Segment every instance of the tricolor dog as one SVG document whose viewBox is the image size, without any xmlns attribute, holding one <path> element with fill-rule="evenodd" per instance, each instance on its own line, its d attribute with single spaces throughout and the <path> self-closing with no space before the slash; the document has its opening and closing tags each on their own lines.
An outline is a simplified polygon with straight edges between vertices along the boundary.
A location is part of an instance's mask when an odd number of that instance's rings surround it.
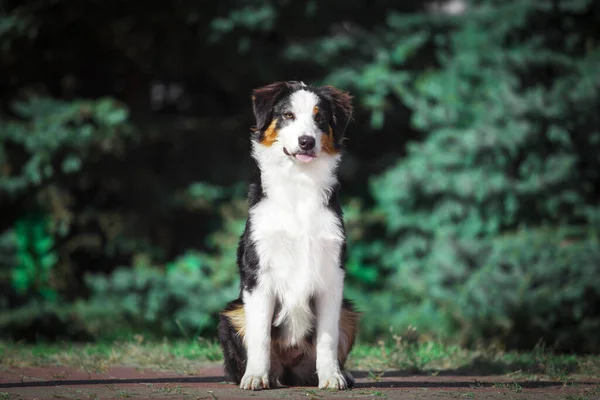
<svg viewBox="0 0 600 400">
<path fill-rule="evenodd" d="M 276 386 L 317 385 L 321 388 L 345 389 L 353 385 L 353 378 L 343 367 L 353 345 L 357 329 L 358 315 L 349 302 L 343 299 L 344 271 L 343 263 L 346 250 L 344 222 L 338 196 L 337 168 L 340 161 L 345 130 L 352 116 L 351 95 L 330 86 L 316 87 L 293 81 L 274 83 L 253 91 L 253 109 L 256 121 L 251 134 L 252 156 L 256 165 L 256 173 L 248 188 L 249 216 L 238 246 L 237 261 L 241 278 L 240 297 L 229 304 L 221 314 L 218 331 L 227 373 L 242 389 L 258 390 Z"/>
</svg>

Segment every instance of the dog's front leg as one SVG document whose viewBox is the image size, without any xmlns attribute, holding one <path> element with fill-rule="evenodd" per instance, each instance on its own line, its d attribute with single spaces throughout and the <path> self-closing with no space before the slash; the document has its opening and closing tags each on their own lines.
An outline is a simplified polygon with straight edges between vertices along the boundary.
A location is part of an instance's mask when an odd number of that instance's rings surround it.
<svg viewBox="0 0 600 400">
<path fill-rule="evenodd" d="M 257 287 L 251 292 L 245 291 L 243 295 L 246 327 L 245 338 L 245 342 L 247 350 L 247 363 L 245 372 L 240 385 L 241 389 L 250 390 L 259 390 L 269 388 L 270 353 L 271 335 L 271 327 L 274 309 L 274 297 L 269 293 Z"/>
<path fill-rule="evenodd" d="M 317 357 L 316 364 L 319 381 L 319 388 L 346 389 L 347 385 L 346 379 L 340 370 L 338 358 L 339 324 L 343 292 L 343 287 L 344 275 L 343 270 L 339 269 L 333 274 L 331 286 L 328 286 L 328 291 L 320 294 L 317 298 Z"/>
</svg>

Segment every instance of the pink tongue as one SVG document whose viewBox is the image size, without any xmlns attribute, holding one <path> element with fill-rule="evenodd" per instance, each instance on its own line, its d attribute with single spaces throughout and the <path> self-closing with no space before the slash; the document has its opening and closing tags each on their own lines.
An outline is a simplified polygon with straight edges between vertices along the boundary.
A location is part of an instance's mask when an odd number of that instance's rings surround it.
<svg viewBox="0 0 600 400">
<path fill-rule="evenodd" d="M 295 157 L 300 161 L 304 163 L 307 163 L 313 160 L 315 156 L 303 154 L 296 154 Z"/>
</svg>

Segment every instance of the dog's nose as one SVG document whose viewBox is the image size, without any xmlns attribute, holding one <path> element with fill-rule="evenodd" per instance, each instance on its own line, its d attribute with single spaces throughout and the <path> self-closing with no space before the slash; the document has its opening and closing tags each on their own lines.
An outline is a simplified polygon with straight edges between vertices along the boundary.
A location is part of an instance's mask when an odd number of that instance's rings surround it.
<svg viewBox="0 0 600 400">
<path fill-rule="evenodd" d="M 303 135 L 298 138 L 299 145 L 302 150 L 307 151 L 312 150 L 315 146 L 315 138 L 307 135 Z"/>
</svg>

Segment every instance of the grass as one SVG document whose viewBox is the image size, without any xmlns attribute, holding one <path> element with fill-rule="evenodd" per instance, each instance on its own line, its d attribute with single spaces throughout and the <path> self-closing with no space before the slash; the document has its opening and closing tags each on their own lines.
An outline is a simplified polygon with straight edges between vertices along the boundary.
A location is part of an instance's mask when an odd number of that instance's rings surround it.
<svg viewBox="0 0 600 400">
<path fill-rule="evenodd" d="M 348 369 L 366 371 L 370 380 L 377 381 L 382 377 L 381 371 L 391 370 L 433 375 L 441 374 L 480 375 L 507 375 L 515 379 L 550 379 L 563 382 L 566 387 L 572 379 L 600 376 L 600 355 L 579 356 L 555 354 L 541 346 L 529 352 L 510 352 L 489 348 L 470 350 L 452 345 L 445 345 L 434 340 L 410 343 L 381 343 L 377 345 L 359 344 L 355 346 L 348 361 Z M 193 374 L 203 365 L 221 362 L 221 352 L 216 342 L 207 340 L 149 342 L 140 337 L 121 342 L 105 342 L 81 344 L 69 343 L 49 344 L 0 341 L 0 369 L 23 367 L 53 365 L 73 366 L 89 372 L 103 371 L 114 365 L 127 365 L 141 368 L 167 370 Z M 519 392 L 521 388 L 511 387 L 512 391 Z"/>
<path fill-rule="evenodd" d="M 143 368 L 175 371 L 193 374 L 203 364 L 221 361 L 222 357 L 218 344 L 213 341 L 202 340 L 194 341 L 173 341 L 149 342 L 139 337 L 132 340 L 121 342 L 105 342 L 80 344 L 74 343 L 40 343 L 32 344 L 20 342 L 12 342 L 0 341 L 0 368 L 12 368 L 54 365 L 73 366 L 89 372 L 101 372 L 114 365 L 125 365 Z"/>
<path fill-rule="evenodd" d="M 382 375 L 374 371 L 396 370 L 433 375 L 441 374 L 478 375 L 510 375 L 515 378 L 524 378 L 529 379 L 542 378 L 561 381 L 566 385 L 576 377 L 589 377 L 600 376 L 600 355 L 579 356 L 568 354 L 556 354 L 541 345 L 528 352 L 509 352 L 494 348 L 465 349 L 459 346 L 442 344 L 436 340 L 410 343 L 397 342 L 393 344 L 381 343 L 377 346 L 359 345 L 352 352 L 348 363 L 349 369 L 369 371 L 369 378 L 376 382 Z"/>
<path fill-rule="evenodd" d="M 495 388 L 507 389 L 516 392 L 514 393 L 519 393 L 522 391 L 522 387 L 519 383 L 515 382 L 511 382 L 513 383 L 496 383 L 492 386 Z"/>
<path fill-rule="evenodd" d="M 386 395 L 383 391 L 370 389 L 364 389 L 366 390 L 361 390 L 360 389 L 359 394 L 364 395 L 379 397 L 386 397 Z"/>
</svg>

